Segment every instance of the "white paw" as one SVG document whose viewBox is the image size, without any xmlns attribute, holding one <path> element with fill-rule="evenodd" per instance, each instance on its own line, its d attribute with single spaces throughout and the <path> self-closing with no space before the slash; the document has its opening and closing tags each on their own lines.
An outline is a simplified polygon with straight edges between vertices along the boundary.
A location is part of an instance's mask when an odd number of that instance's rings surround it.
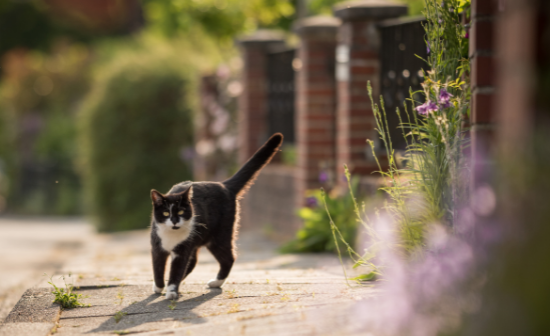
<svg viewBox="0 0 550 336">
<path fill-rule="evenodd" d="M 162 292 L 163 288 L 161 287 L 157 287 L 155 283 L 153 283 L 153 289 L 154 293 L 159 294 Z"/>
<path fill-rule="evenodd" d="M 225 279 L 221 280 L 213 279 L 206 284 L 211 288 L 220 288 L 225 283 Z"/>
<path fill-rule="evenodd" d="M 169 285 L 167 288 L 166 295 L 166 299 L 170 300 L 174 300 L 178 298 L 178 294 L 176 291 L 176 286 L 174 285 Z"/>
</svg>

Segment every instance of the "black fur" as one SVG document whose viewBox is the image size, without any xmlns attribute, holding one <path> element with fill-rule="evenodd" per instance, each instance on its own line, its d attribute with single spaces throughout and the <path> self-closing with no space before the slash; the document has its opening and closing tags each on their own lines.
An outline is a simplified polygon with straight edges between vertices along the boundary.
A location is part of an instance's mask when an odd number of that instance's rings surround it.
<svg viewBox="0 0 550 336">
<path fill-rule="evenodd" d="M 172 252 L 174 257 L 172 261 L 168 285 L 174 285 L 177 293 L 181 281 L 192 271 L 197 262 L 197 255 L 200 247 L 205 246 L 221 265 L 216 280 L 224 280 L 228 277 L 236 257 L 235 240 L 239 218 L 239 209 L 238 200 L 253 183 L 260 171 L 272 158 L 278 150 L 283 140 L 282 134 L 278 133 L 272 136 L 234 176 L 223 182 L 194 182 L 188 181 L 176 184 L 165 196 L 154 190 L 150 191 L 153 202 L 153 209 L 151 237 L 154 278 L 156 287 L 164 288 L 164 276 L 167 258 Z M 170 212 L 170 224 L 178 221 L 178 217 L 188 220 L 194 217 L 194 227 L 188 238 L 180 242 L 170 252 L 163 248 L 159 230 L 166 230 L 167 225 L 161 224 L 165 219 L 164 212 Z M 179 211 L 183 211 L 183 215 L 178 215 Z M 158 225 L 165 225 L 161 229 Z M 166 211 L 171 207 L 172 211 Z"/>
</svg>

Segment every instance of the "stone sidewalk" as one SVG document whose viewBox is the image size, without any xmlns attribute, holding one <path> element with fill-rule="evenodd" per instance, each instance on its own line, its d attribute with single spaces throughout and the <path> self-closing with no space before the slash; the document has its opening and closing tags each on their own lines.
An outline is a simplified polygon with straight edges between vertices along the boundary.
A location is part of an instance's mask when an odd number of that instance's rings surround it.
<svg viewBox="0 0 550 336">
<path fill-rule="evenodd" d="M 88 297 L 82 300 L 91 307 L 62 310 L 52 302 L 51 287 L 43 277 L 41 283 L 26 291 L 17 305 L 8 316 L 0 330 L 0 335 L 66 335 L 138 334 L 143 335 L 343 335 L 365 334 L 354 324 L 354 314 L 350 314 L 356 301 L 376 295 L 376 286 L 347 286 L 340 263 L 334 255 L 282 255 L 277 253 L 275 244 L 256 232 L 241 232 L 238 242 L 239 256 L 228 280 L 222 289 L 208 289 L 205 283 L 217 273 L 218 264 L 205 248 L 201 251 L 197 267 L 180 287 L 180 298 L 176 301 L 168 301 L 161 295 L 153 294 L 148 232 L 144 230 L 132 232 L 104 235 L 89 234 L 80 248 L 69 257 L 54 277 L 56 284 L 62 285 L 61 274 L 79 287 L 78 292 Z"/>
</svg>

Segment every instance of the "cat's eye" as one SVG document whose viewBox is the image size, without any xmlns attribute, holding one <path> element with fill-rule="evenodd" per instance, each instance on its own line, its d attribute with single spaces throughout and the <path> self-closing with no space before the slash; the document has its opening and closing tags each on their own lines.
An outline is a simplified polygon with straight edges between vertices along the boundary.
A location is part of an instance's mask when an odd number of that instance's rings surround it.
<svg viewBox="0 0 550 336">
<path fill-rule="evenodd" d="M 179 215 L 183 215 L 184 211 L 182 210 L 178 212 Z"/>
<path fill-rule="evenodd" d="M 163 212 L 164 217 L 165 216 L 169 216 L 169 212 Z"/>
</svg>

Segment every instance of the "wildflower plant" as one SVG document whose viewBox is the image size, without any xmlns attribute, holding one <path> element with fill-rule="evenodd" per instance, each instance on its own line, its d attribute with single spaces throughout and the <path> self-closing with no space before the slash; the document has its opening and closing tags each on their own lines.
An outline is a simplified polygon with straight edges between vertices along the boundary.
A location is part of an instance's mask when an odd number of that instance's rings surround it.
<svg viewBox="0 0 550 336">
<path fill-rule="evenodd" d="M 423 91 L 410 92 L 410 97 L 403 105 L 403 110 L 396 110 L 400 123 L 399 127 L 406 142 L 405 167 L 398 165 L 393 145 L 383 98 L 376 105 L 369 82 L 367 86 L 378 133 L 385 150 L 387 164 L 383 167 L 377 159 L 379 172 L 387 182 L 381 189 L 389 196 L 383 210 L 395 224 L 393 236 L 398 237 L 395 242 L 385 241 L 375 229 L 364 211 L 355 204 L 355 213 L 369 237 L 369 246 L 362 254 L 355 251 L 338 232 L 338 227 L 330 220 L 335 240 L 344 241 L 356 266 L 367 266 L 369 271 L 359 278 L 368 279 L 383 273 L 386 265 L 375 257 L 380 248 L 403 251 L 410 256 L 422 251 L 426 244 L 425 237 L 432 224 L 442 224 L 452 230 L 457 222 L 457 214 L 467 196 L 468 191 L 463 176 L 468 169 L 465 154 L 468 145 L 464 125 L 469 113 L 470 99 L 468 48 L 467 29 L 462 23 L 462 16 L 468 13 L 470 1 L 466 0 L 425 0 L 425 17 L 426 45 L 428 49 L 428 57 L 425 61 L 432 70 L 424 71 Z M 375 158 L 376 154 L 373 141 L 367 140 L 371 147 Z"/>
<path fill-rule="evenodd" d="M 369 82 L 367 87 L 377 125 L 377 129 L 389 159 L 387 170 L 379 164 L 380 172 L 390 182 L 382 189 L 389 195 L 390 199 L 385 208 L 397 224 L 401 243 L 407 252 L 411 252 L 424 244 L 424 233 L 430 223 L 440 223 L 452 228 L 456 220 L 457 212 L 464 200 L 467 192 L 462 176 L 467 169 L 464 154 L 468 143 L 465 137 L 464 121 L 468 118 L 470 94 L 468 77 L 469 65 L 467 57 L 468 41 L 466 37 L 466 29 L 462 24 L 462 15 L 469 7 L 469 1 L 455 0 L 444 0 L 440 2 L 432 0 L 425 0 L 425 17 L 426 43 L 429 49 L 427 63 L 432 69 L 424 72 L 423 91 L 410 93 L 409 103 L 416 107 L 411 111 L 405 101 L 402 111 L 396 110 L 406 143 L 406 168 L 398 168 L 387 121 L 387 113 L 381 96 L 379 105 L 374 102 Z"/>
</svg>

